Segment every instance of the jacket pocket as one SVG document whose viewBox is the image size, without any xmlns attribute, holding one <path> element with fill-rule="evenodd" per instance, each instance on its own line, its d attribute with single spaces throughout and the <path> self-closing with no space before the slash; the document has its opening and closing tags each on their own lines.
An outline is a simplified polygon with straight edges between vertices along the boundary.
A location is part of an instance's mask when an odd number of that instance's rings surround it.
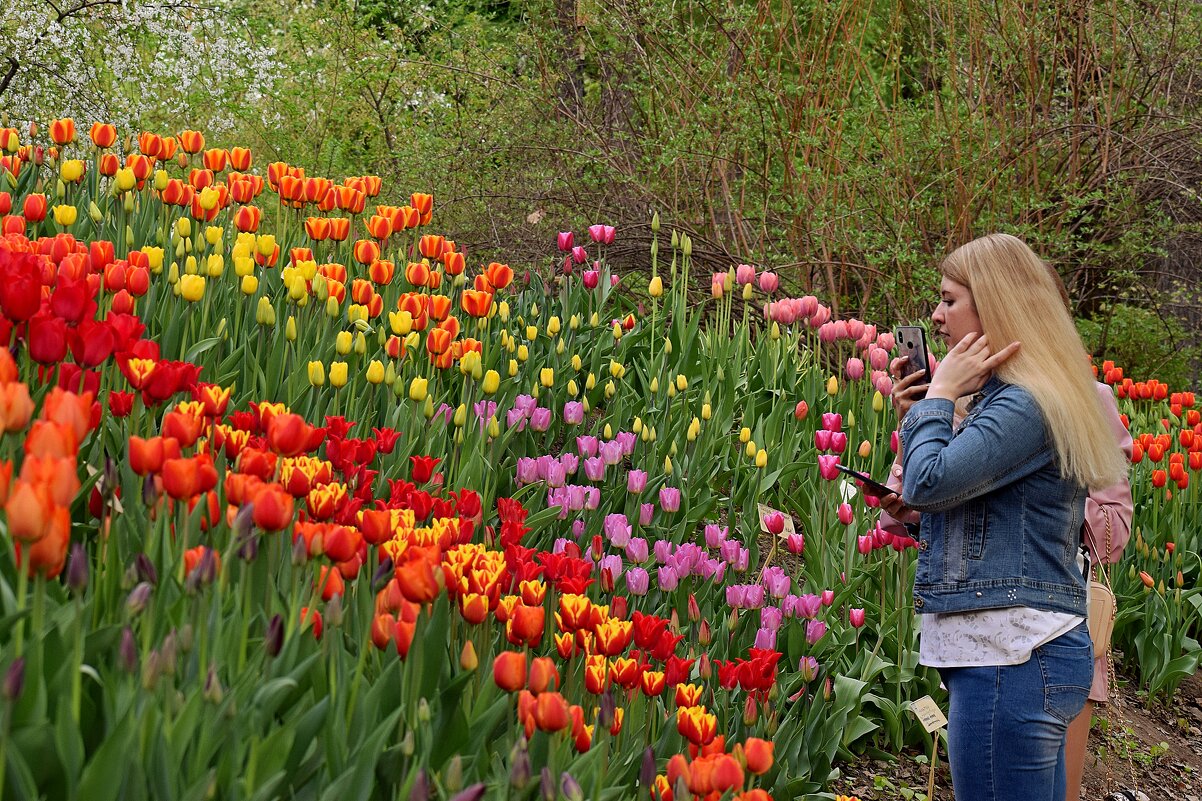
<svg viewBox="0 0 1202 801">
<path fill-rule="evenodd" d="M 969 559 L 979 560 L 983 557 L 986 545 L 988 525 L 988 509 L 986 504 L 982 502 L 966 504 L 963 513 L 964 539 L 965 556 Z"/>
</svg>

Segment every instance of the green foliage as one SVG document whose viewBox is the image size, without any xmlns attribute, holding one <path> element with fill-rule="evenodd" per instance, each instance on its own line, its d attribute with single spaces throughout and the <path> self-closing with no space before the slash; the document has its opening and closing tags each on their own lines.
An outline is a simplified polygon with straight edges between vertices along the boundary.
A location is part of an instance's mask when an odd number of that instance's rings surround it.
<svg viewBox="0 0 1202 801">
<path fill-rule="evenodd" d="M 1167 384 L 1175 391 L 1191 387 L 1199 365 L 1202 361 L 1202 347 L 1191 343 L 1191 339 L 1180 320 L 1135 305 L 1119 304 L 1101 308 L 1091 319 L 1078 321 L 1078 327 L 1088 350 L 1097 358 L 1110 360 L 1124 369 L 1125 375 L 1138 380 L 1155 378 Z"/>
</svg>

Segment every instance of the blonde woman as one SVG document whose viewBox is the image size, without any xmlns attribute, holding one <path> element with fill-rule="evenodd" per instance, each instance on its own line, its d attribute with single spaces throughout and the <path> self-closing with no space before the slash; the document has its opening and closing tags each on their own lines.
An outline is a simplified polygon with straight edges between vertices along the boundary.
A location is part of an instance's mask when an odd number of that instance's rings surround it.
<svg viewBox="0 0 1202 801">
<path fill-rule="evenodd" d="M 886 512 L 903 521 L 912 510 L 922 513 L 913 603 L 922 621 L 920 661 L 938 669 L 950 695 L 949 754 L 957 801 L 991 801 L 1005 797 L 1062 801 L 1065 791 L 1065 731 L 1084 706 L 1093 675 L 1093 652 L 1086 627 L 1086 580 L 1077 557 L 1087 491 L 1112 486 L 1126 477 L 1126 460 L 1111 436 L 1098 436 L 1109 427 L 1082 344 L 1049 269 L 1021 240 L 1003 233 L 977 239 L 953 251 L 942 263 L 941 300 L 932 317 L 933 329 L 952 346 L 928 387 L 917 385 L 918 375 L 899 381 L 892 396 L 901 421 L 902 493 L 881 499 Z M 961 421 L 954 423 L 956 399 L 972 396 Z"/>
</svg>

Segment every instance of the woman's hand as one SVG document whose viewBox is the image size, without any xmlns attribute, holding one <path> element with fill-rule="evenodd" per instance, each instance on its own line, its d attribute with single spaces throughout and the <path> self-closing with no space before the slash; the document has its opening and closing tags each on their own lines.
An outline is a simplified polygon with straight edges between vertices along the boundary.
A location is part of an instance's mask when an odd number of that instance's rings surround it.
<svg viewBox="0 0 1202 801">
<path fill-rule="evenodd" d="M 893 493 L 888 495 L 879 497 L 881 510 L 882 509 L 895 519 L 903 523 L 917 522 L 919 515 L 906 505 L 899 494 Z"/>
<path fill-rule="evenodd" d="M 954 400 L 978 392 L 996 369 L 1019 350 L 1021 343 L 1014 341 L 996 353 L 991 352 L 987 339 L 984 335 L 970 333 L 957 343 L 940 363 L 927 393 L 927 397 Z"/>
<path fill-rule="evenodd" d="M 895 380 L 890 398 L 892 404 L 898 416 L 899 424 L 903 420 L 913 403 L 923 398 L 928 390 L 928 384 L 921 382 L 924 376 L 923 372 L 916 372 L 904 378 L 900 378 L 904 366 L 911 361 L 905 357 L 900 357 L 893 360 L 890 364 L 890 373 L 894 376 Z"/>
</svg>

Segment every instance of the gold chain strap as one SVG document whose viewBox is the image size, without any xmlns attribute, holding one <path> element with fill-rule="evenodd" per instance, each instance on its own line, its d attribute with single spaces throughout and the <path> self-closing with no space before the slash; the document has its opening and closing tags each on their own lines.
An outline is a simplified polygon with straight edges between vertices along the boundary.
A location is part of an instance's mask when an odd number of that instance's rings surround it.
<svg viewBox="0 0 1202 801">
<path fill-rule="evenodd" d="M 1107 691 L 1109 701 L 1118 725 L 1122 728 L 1127 721 L 1123 711 L 1124 704 L 1118 692 L 1117 676 L 1114 665 L 1113 649 L 1109 644 L 1106 651 Z M 1101 505 L 1106 525 L 1106 549 L 1104 553 L 1105 559 L 1109 559 L 1112 552 L 1112 531 L 1110 509 Z M 1098 580 L 1103 582 L 1113 592 L 1108 567 L 1103 571 L 1104 559 L 1099 558 L 1095 567 Z M 1137 787 L 1133 758 L 1129 748 L 1126 757 L 1131 788 Z M 1107 769 L 1107 790 L 1113 790 L 1113 772 Z M 1112 626 L 1117 614 L 1117 602 L 1111 609 Z"/>
</svg>

